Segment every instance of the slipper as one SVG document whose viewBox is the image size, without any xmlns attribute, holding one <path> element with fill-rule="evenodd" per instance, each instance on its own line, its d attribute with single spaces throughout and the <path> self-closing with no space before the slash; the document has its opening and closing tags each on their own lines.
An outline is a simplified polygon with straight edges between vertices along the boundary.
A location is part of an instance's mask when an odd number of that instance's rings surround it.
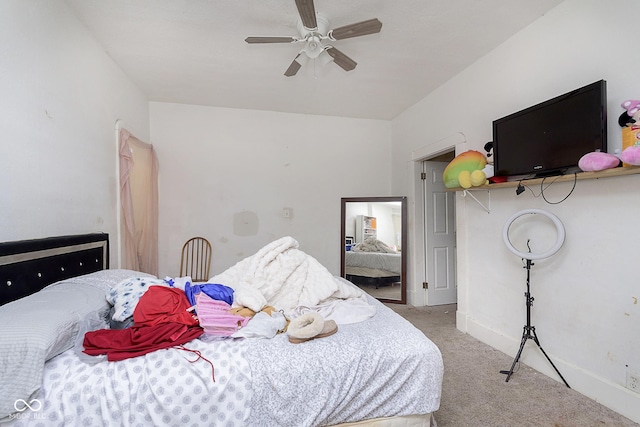
<svg viewBox="0 0 640 427">
<path fill-rule="evenodd" d="M 337 332 L 338 328 L 337 324 L 332 320 L 325 321 L 321 315 L 315 312 L 310 312 L 293 319 L 290 323 L 287 331 L 290 343 L 300 343 L 312 340 L 316 338 L 320 338 L 330 336 Z"/>
</svg>

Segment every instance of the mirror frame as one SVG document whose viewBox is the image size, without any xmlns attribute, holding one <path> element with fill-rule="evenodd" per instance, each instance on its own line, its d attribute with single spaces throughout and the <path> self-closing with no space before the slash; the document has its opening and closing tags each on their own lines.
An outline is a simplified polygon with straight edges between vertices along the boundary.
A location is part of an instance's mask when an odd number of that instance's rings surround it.
<svg viewBox="0 0 640 427">
<path fill-rule="evenodd" d="M 346 203 L 353 202 L 363 203 L 390 202 L 401 202 L 401 240 L 402 244 L 401 257 L 401 296 L 400 300 L 392 299 L 377 298 L 380 302 L 391 303 L 406 304 L 407 282 L 407 253 L 408 243 L 407 238 L 408 234 L 407 229 L 407 196 L 381 196 L 379 197 L 347 197 L 341 198 L 341 240 L 340 251 L 341 255 L 340 272 L 341 277 L 346 278 L 345 255 L 346 223 Z"/>
</svg>

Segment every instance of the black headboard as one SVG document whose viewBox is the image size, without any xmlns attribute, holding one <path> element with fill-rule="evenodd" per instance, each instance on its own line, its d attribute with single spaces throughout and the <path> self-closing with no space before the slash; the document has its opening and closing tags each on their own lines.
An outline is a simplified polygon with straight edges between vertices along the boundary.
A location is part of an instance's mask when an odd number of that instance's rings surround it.
<svg viewBox="0 0 640 427">
<path fill-rule="evenodd" d="M 109 268 L 109 246 L 108 233 L 93 233 L 92 234 L 74 235 L 0 243 L 0 305 L 13 301 L 36 292 L 52 283 L 72 277 L 90 273 Z"/>
</svg>

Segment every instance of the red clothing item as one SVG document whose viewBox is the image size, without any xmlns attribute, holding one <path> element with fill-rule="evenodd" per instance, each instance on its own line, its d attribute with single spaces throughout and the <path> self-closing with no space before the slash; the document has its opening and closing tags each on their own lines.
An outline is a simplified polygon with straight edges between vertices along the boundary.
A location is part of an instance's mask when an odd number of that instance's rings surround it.
<svg viewBox="0 0 640 427">
<path fill-rule="evenodd" d="M 148 290 L 144 293 L 138 302 L 133 314 L 134 324 L 137 326 L 151 326 L 167 322 L 171 322 L 180 323 L 189 326 L 198 326 L 198 321 L 193 314 L 186 310 L 191 306 L 184 292 L 180 289 L 161 286 L 150 286 Z"/>
<path fill-rule="evenodd" d="M 106 354 L 109 361 L 117 361 L 140 356 L 159 349 L 172 347 L 181 345 L 202 335 L 203 329 L 199 327 L 189 327 L 183 324 L 175 322 L 171 323 L 163 323 L 152 326 L 133 326 L 127 329 L 116 330 L 104 329 L 88 332 L 85 335 L 83 343 L 85 353 L 93 356 Z"/>
</svg>

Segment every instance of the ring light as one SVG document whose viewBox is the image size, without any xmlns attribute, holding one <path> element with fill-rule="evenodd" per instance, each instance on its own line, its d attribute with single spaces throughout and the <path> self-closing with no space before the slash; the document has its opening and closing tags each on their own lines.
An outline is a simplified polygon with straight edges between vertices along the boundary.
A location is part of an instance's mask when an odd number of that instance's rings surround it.
<svg viewBox="0 0 640 427">
<path fill-rule="evenodd" d="M 560 249 L 564 242 L 565 236 L 565 229 L 558 217 L 546 211 L 538 209 L 527 209 L 517 212 L 508 219 L 503 230 L 503 238 L 504 242 L 511 252 L 526 260 L 526 269 L 527 269 L 525 298 L 526 302 L 526 324 L 523 329 L 523 333 L 520 346 L 515 358 L 509 370 L 501 370 L 500 373 L 507 375 L 506 382 L 510 379 L 519 360 L 527 340 L 532 339 L 537 345 L 567 387 L 571 388 L 553 362 L 541 346 L 534 326 L 531 325 L 531 309 L 534 299 L 531 295 L 530 290 L 530 268 L 534 265 L 533 260 L 549 257 L 554 254 Z M 553 222 L 556 228 L 557 234 L 557 239 L 553 247 L 546 251 L 540 253 L 524 252 L 519 251 L 512 245 L 508 235 L 511 224 L 518 218 L 528 214 L 539 214 L 545 216 Z"/>
<path fill-rule="evenodd" d="M 556 253 L 563 245 L 565 238 L 565 230 L 562 223 L 558 217 L 546 211 L 539 209 L 527 209 L 517 212 L 509 218 L 505 224 L 503 231 L 503 239 L 505 244 L 510 251 L 516 255 L 524 259 L 533 260 L 541 259 L 549 257 Z M 544 252 L 537 253 L 525 252 L 521 252 L 514 247 L 509 238 L 509 229 L 512 223 L 518 218 L 528 214 L 540 214 L 546 217 L 552 221 L 556 228 L 557 235 L 557 239 L 555 243 L 551 248 Z"/>
</svg>

